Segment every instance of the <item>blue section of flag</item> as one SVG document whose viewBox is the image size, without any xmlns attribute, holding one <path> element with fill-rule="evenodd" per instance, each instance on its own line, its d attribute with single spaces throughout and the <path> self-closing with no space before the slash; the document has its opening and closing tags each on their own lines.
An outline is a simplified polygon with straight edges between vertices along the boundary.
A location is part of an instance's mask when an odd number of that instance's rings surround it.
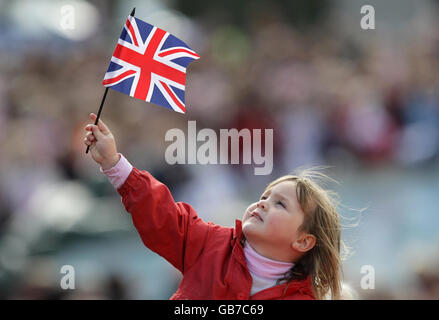
<svg viewBox="0 0 439 320">
<path fill-rule="evenodd" d="M 141 37 L 144 43 L 146 41 L 148 36 L 151 32 L 154 27 L 154 26 L 151 25 L 139 19 L 135 18 Z"/>
<path fill-rule="evenodd" d="M 121 39 L 127 42 L 132 44 L 131 38 L 129 37 L 127 32 L 125 28 L 123 28 L 120 38 Z"/>
<path fill-rule="evenodd" d="M 193 61 L 193 59 L 188 57 L 181 57 L 179 58 L 178 58 L 171 60 L 173 62 L 184 67 L 186 67 L 190 64 L 189 63 Z"/>
<path fill-rule="evenodd" d="M 134 80 L 134 76 L 132 76 L 123 81 L 119 82 L 119 83 L 112 86 L 111 89 L 113 89 L 125 94 L 129 95 L 131 90 L 132 84 Z"/>
<path fill-rule="evenodd" d="M 174 47 L 184 47 L 190 49 L 183 41 L 170 34 L 169 36 L 164 43 L 161 49 L 163 50 Z"/>
<path fill-rule="evenodd" d="M 122 67 L 122 66 L 116 63 L 112 62 L 110 62 L 110 64 L 108 68 L 108 71 L 107 72 L 115 71 L 121 69 Z"/>
<path fill-rule="evenodd" d="M 163 95 L 160 90 L 156 87 L 155 86 L 150 102 L 170 109 L 173 109 L 167 100 Z"/>
<path fill-rule="evenodd" d="M 170 87 L 176 95 L 182 102 L 183 104 L 185 101 L 185 91 L 177 88 L 173 86 L 170 85 Z"/>
</svg>

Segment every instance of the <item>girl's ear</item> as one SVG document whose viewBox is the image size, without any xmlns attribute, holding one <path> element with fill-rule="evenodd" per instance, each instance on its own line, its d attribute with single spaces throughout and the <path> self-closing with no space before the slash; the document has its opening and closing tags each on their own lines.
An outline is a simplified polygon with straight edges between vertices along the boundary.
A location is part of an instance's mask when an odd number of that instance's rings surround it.
<svg viewBox="0 0 439 320">
<path fill-rule="evenodd" d="M 301 253 L 304 253 L 310 250 L 315 246 L 316 242 L 316 238 L 315 236 L 311 234 L 303 233 L 301 236 L 292 243 L 292 248 L 297 251 Z"/>
</svg>

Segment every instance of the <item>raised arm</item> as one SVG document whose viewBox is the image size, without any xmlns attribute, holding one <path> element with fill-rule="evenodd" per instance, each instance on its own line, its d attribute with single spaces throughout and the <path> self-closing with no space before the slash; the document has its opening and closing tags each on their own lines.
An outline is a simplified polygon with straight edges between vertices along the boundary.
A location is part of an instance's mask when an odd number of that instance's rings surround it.
<svg viewBox="0 0 439 320">
<path fill-rule="evenodd" d="M 90 145 L 91 157 L 101 166 L 101 170 L 107 175 L 121 196 L 126 210 L 131 214 L 133 222 L 143 242 L 148 248 L 162 256 L 182 272 L 186 270 L 193 265 L 203 250 L 211 224 L 205 222 L 198 217 L 194 209 L 188 204 L 175 202 L 169 190 L 165 185 L 154 178 L 150 173 L 133 168 L 125 158 L 118 154 L 114 137 L 107 125 L 99 119 L 98 125 L 89 124 L 84 128 L 88 132 L 84 140 L 85 145 Z M 91 114 L 91 120 L 95 120 L 97 115 Z"/>
<path fill-rule="evenodd" d="M 190 205 L 180 202 L 175 202 L 169 190 L 165 185 L 154 178 L 150 173 L 133 168 L 126 181 L 118 190 L 126 210 L 131 214 L 133 222 L 144 244 L 149 248 L 163 257 L 183 273 L 194 264 L 202 252 L 212 223 L 207 223 L 197 216 L 196 212 Z"/>
</svg>

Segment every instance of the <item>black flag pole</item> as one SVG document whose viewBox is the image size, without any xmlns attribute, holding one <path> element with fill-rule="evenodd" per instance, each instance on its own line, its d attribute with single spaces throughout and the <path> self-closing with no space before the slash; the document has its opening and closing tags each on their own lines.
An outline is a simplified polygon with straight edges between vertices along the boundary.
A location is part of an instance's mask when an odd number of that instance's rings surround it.
<svg viewBox="0 0 439 320">
<path fill-rule="evenodd" d="M 106 87 L 98 112 L 94 125 L 97 125 L 102 111 L 103 107 L 108 91 L 108 89 L 110 88 Z M 135 13 L 135 7 L 134 7 L 130 15 L 134 17 Z M 89 152 L 90 146 L 87 146 L 86 153 L 87 154 Z"/>
</svg>

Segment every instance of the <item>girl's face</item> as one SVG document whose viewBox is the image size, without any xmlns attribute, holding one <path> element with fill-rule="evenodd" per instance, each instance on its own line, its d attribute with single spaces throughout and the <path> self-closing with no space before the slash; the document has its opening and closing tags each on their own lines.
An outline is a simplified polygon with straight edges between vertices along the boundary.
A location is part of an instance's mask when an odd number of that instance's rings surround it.
<svg viewBox="0 0 439 320">
<path fill-rule="evenodd" d="M 259 201 L 250 205 L 244 214 L 242 228 L 246 238 L 257 252 L 265 257 L 281 261 L 286 261 L 291 262 L 295 255 L 293 244 L 299 239 L 300 235 L 299 228 L 302 224 L 305 216 L 298 202 L 296 194 L 296 183 L 291 181 L 285 181 L 276 185 L 263 193 Z"/>
</svg>

